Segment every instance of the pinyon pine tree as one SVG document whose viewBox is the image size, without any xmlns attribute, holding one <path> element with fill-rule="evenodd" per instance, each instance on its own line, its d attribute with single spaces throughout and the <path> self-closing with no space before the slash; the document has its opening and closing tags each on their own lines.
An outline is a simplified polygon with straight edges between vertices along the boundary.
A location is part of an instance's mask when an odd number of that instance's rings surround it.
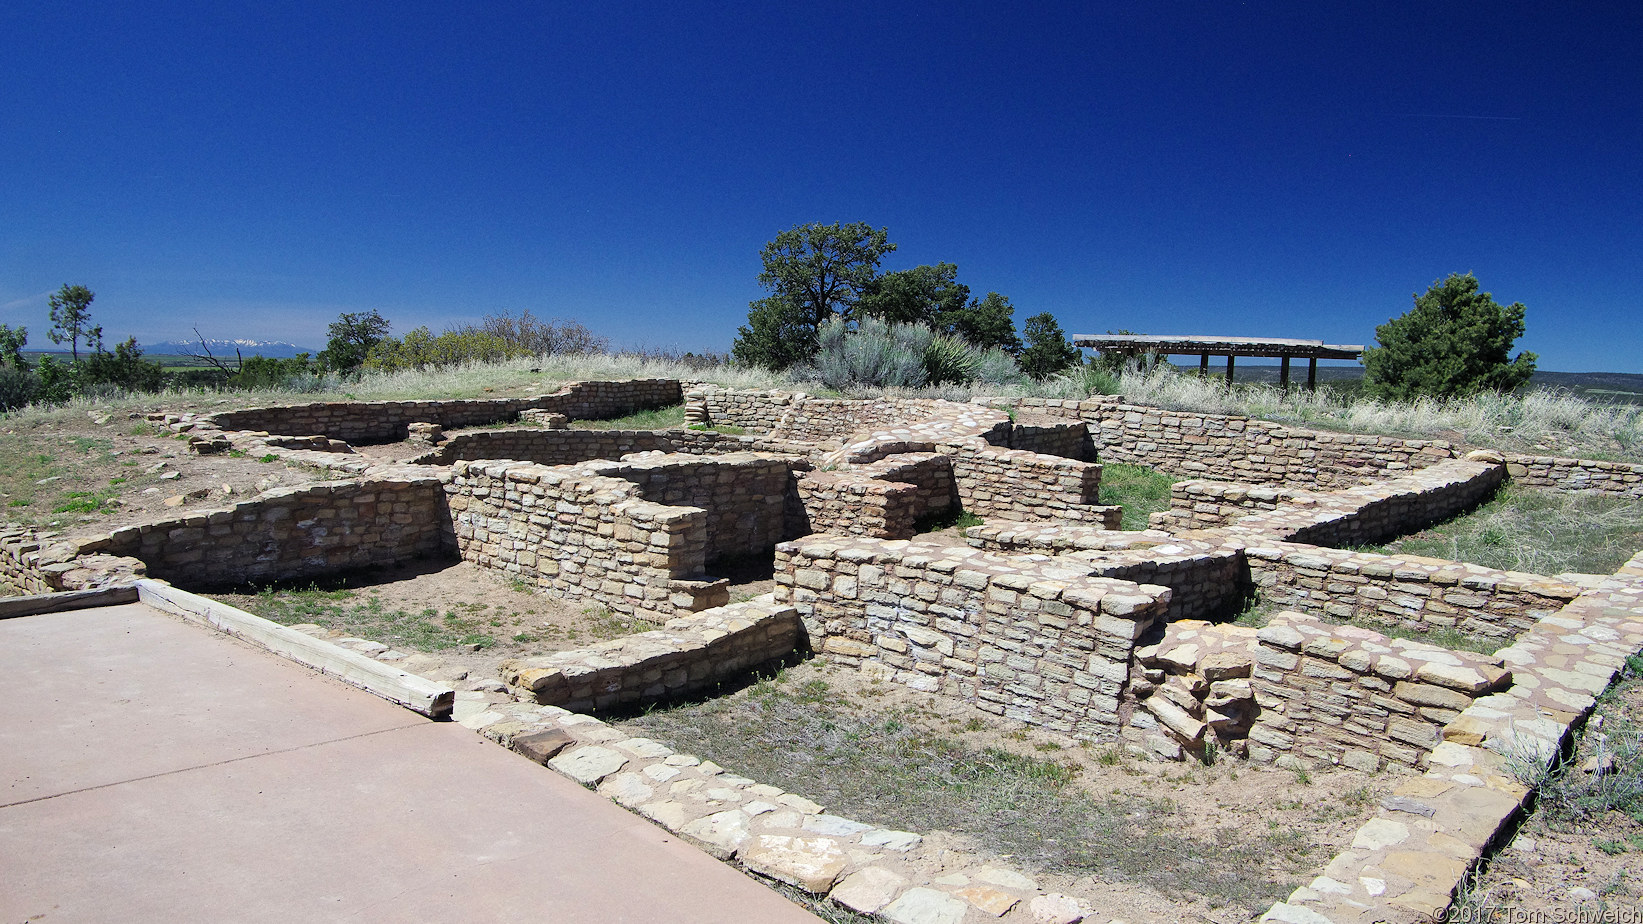
<svg viewBox="0 0 1643 924">
<path fill-rule="evenodd" d="M 1525 333 L 1523 304 L 1499 305 L 1488 292 L 1479 292 L 1479 282 L 1472 274 L 1453 274 L 1432 285 L 1424 295 L 1416 295 L 1413 309 L 1375 329 L 1379 346 L 1365 350 L 1366 384 L 1373 395 L 1394 400 L 1407 400 L 1419 397 L 1465 397 L 1486 391 L 1511 392 L 1523 386 L 1535 372 L 1535 354 L 1523 351 L 1510 358 L 1512 344 Z"/>
</svg>

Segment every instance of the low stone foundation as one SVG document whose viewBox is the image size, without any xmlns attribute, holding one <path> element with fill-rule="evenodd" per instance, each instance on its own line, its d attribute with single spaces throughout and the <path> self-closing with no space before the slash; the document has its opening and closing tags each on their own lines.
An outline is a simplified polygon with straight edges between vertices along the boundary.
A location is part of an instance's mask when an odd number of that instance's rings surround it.
<svg viewBox="0 0 1643 924">
<path fill-rule="evenodd" d="M 654 452 L 709 454 L 757 450 L 759 441 L 755 439 L 687 429 L 659 430 L 576 430 L 560 428 L 520 427 L 466 431 L 449 435 L 436 449 L 410 460 L 412 464 L 448 465 L 460 460 L 507 459 L 549 465 L 566 465 L 601 459 L 618 459 L 631 453 Z"/>
<path fill-rule="evenodd" d="M 1365 628 L 1325 625 L 1314 617 L 1284 612 L 1259 631 L 1252 682 L 1261 714 L 1249 731 L 1249 758 L 1267 763 L 1289 755 L 1308 765 L 1341 765 L 1373 773 L 1385 764 L 1423 770 L 1445 727 L 1478 698 L 1509 686 L 1512 676 L 1499 659 L 1405 640 L 1391 639 Z"/>
<path fill-rule="evenodd" d="M 1590 491 L 1643 500 L 1643 465 L 1638 464 L 1559 457 L 1505 454 L 1504 459 L 1513 482 L 1524 486 L 1565 491 Z"/>
<path fill-rule="evenodd" d="M 1319 616 L 1365 624 L 1388 624 L 1416 630 L 1451 629 L 1470 635 L 1501 639 L 1503 645 L 1576 598 L 1581 589 L 1568 583 L 1531 574 L 1494 570 L 1471 564 L 1411 556 L 1373 554 L 1286 543 L 1250 545 L 1244 549 L 1251 579 L 1265 602 Z"/>
<path fill-rule="evenodd" d="M 231 507 L 194 511 L 179 517 L 115 530 L 105 537 L 80 543 L 79 552 L 132 557 L 144 562 L 149 574 L 188 589 L 230 587 L 251 583 L 323 576 L 369 566 L 395 563 L 448 550 L 449 529 L 438 477 L 422 476 L 311 485 L 271 491 Z"/>
<path fill-rule="evenodd" d="M 776 601 L 793 605 L 804 620 L 813 646 L 840 663 L 882 673 L 913 688 L 941 692 L 973 702 L 986 711 L 1094 740 L 1112 739 L 1122 723 L 1118 708 L 1135 639 L 1165 615 L 1170 592 L 1165 588 L 1089 576 L 1091 569 L 1071 562 L 1039 562 L 926 543 L 818 536 L 777 546 Z"/>
<path fill-rule="evenodd" d="M 645 632 L 558 654 L 505 661 L 501 666 L 502 678 L 519 699 L 589 713 L 664 701 L 695 693 L 763 666 L 783 661 L 803 645 L 803 626 L 793 608 L 777 606 L 768 599 L 724 606 L 669 621 L 663 629 Z"/>
</svg>

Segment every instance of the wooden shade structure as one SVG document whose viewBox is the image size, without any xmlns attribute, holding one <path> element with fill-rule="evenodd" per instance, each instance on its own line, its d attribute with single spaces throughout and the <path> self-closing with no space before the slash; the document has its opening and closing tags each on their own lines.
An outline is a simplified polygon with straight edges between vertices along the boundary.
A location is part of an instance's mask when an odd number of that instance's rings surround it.
<svg viewBox="0 0 1643 924">
<path fill-rule="evenodd" d="M 1073 335 L 1072 342 L 1077 346 L 1126 355 L 1153 353 L 1168 355 L 1196 354 L 1201 357 L 1200 372 L 1207 375 L 1210 356 L 1226 356 L 1226 380 L 1229 386 L 1233 380 L 1235 356 L 1280 357 L 1280 385 L 1288 388 L 1291 359 L 1304 357 L 1308 362 L 1307 390 L 1315 390 L 1318 359 L 1359 360 L 1364 349 L 1362 345 L 1326 344 L 1320 340 L 1281 338 L 1253 338 L 1193 335 L 1159 335 L 1109 334 L 1104 335 Z"/>
</svg>

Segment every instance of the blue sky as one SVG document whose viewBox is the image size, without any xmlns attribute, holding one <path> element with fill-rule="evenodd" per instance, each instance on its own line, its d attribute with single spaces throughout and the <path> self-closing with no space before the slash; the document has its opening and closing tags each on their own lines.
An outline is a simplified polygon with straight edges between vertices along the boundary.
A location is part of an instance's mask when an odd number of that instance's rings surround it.
<svg viewBox="0 0 1643 924">
<path fill-rule="evenodd" d="M 1642 4 L 1416 3 L 849 4 L 263 3 L 13 3 L 0 8 L 0 323 L 28 326 L 32 346 L 47 346 L 47 294 L 67 282 L 95 290 L 94 318 L 114 338 L 258 337 L 319 347 L 338 312 L 378 309 L 401 331 L 463 323 L 500 309 L 577 319 L 621 345 L 724 351 L 758 296 L 759 248 L 782 229 L 810 221 L 869 221 L 900 245 L 885 269 L 949 260 L 976 294 L 1005 293 L 1023 317 L 1049 310 L 1066 330 L 1307 337 L 1361 344 L 1438 277 L 1471 270 L 1499 300 L 1528 306 L 1526 347 L 1554 371 L 1643 371 L 1643 127 Z"/>
</svg>

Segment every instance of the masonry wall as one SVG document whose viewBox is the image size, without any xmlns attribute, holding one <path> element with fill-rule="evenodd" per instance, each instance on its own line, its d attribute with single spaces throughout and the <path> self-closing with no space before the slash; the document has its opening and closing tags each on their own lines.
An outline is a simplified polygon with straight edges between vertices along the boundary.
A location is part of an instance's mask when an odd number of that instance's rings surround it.
<svg viewBox="0 0 1643 924">
<path fill-rule="evenodd" d="M 1059 416 L 1075 416 L 1087 423 L 1100 460 L 1141 465 L 1189 478 L 1324 488 L 1339 488 L 1425 466 L 1457 454 L 1449 442 L 1438 440 L 1414 440 L 1306 430 L 1240 416 L 1177 411 L 1127 404 L 1117 397 L 1096 397 L 1077 402 L 1051 399 L 1018 399 L 1013 402 L 1017 410 Z"/>
<path fill-rule="evenodd" d="M 990 712 L 1094 740 L 1112 739 L 1120 728 L 1119 704 L 1135 639 L 1165 615 L 1167 589 L 1086 576 L 1088 571 L 1063 564 L 1009 559 L 974 550 L 914 542 L 821 536 L 778 545 L 776 562 L 777 602 L 792 604 L 804 620 L 813 645 L 840 663 L 883 672 L 900 683 L 963 698 Z"/>
<path fill-rule="evenodd" d="M 1573 585 L 1537 575 L 1491 569 L 1471 564 L 1413 556 L 1383 555 L 1285 543 L 1251 545 L 1244 550 L 1252 578 L 1264 602 L 1310 614 L 1362 624 L 1375 623 L 1419 631 L 1455 630 L 1474 636 L 1500 639 L 1503 646 L 1576 598 L 1581 591 Z"/>
<path fill-rule="evenodd" d="M 1492 494 L 1507 476 L 1504 465 L 1460 460 L 1449 460 L 1395 479 L 1305 498 L 1303 502 L 1241 517 L 1226 529 L 1230 534 L 1301 542 L 1324 546 L 1360 546 L 1392 539 L 1472 509 Z"/>
<path fill-rule="evenodd" d="M 792 477 L 789 460 L 764 454 L 735 453 L 715 456 L 680 454 L 639 455 L 625 460 L 589 462 L 581 469 L 634 483 L 645 500 L 674 507 L 700 508 L 706 533 L 705 562 L 727 557 L 763 555 L 784 538 L 784 517 L 787 494 L 791 491 Z"/>
<path fill-rule="evenodd" d="M 1087 426 L 1078 420 L 1071 420 L 1038 414 L 1018 414 L 1010 430 L 1009 448 L 1084 461 L 1094 461 L 1095 449 Z"/>
<path fill-rule="evenodd" d="M 1266 763 L 1287 755 L 1310 765 L 1342 765 L 1371 773 L 1387 765 L 1417 770 L 1426 768 L 1429 754 L 1442 740 L 1442 730 L 1477 698 L 1510 685 L 1511 675 L 1495 659 L 1382 636 L 1368 629 L 1324 625 L 1300 614 L 1282 614 L 1259 632 L 1252 682 L 1260 713 L 1249 734 L 1249 758 Z"/>
<path fill-rule="evenodd" d="M 1643 498 L 1643 465 L 1627 463 L 1587 460 L 1559 457 L 1505 454 L 1506 465 L 1513 483 L 1537 488 L 1567 491 L 1590 491 L 1631 498 Z"/>
<path fill-rule="evenodd" d="M 397 563 L 415 557 L 440 553 L 447 547 L 448 526 L 439 478 L 425 477 L 322 484 L 271 491 L 231 507 L 197 511 L 183 516 L 119 529 L 104 538 L 80 544 L 80 552 L 134 557 L 145 563 L 149 574 L 187 589 L 237 586 L 247 583 L 317 577 L 367 566 Z"/>
<path fill-rule="evenodd" d="M 715 684 L 790 657 L 803 642 L 803 626 L 794 609 L 758 600 L 719 607 L 669 621 L 662 629 L 598 643 L 577 650 L 524 659 L 508 659 L 499 666 L 502 679 L 522 699 L 584 713 L 616 709 L 676 699 L 712 688 Z"/>
<path fill-rule="evenodd" d="M 482 567 L 513 575 L 557 594 L 594 601 L 617 612 L 667 618 L 729 602 L 724 582 L 707 580 L 704 569 L 708 548 L 708 512 L 694 507 L 669 506 L 642 499 L 639 486 L 626 480 L 531 463 L 458 461 L 452 467 L 446 487 L 456 545 L 462 557 Z"/>
<path fill-rule="evenodd" d="M 1101 466 L 1077 460 L 989 446 L 977 438 L 940 447 L 952 457 L 953 477 L 963 510 L 984 518 L 1001 518 L 1013 520 L 1074 522 L 1104 525 L 1116 529 L 1123 513 L 1119 507 L 1098 505 Z"/>
<path fill-rule="evenodd" d="M 905 539 L 914 536 L 920 508 L 919 488 L 911 484 L 884 480 L 854 472 L 808 472 L 798 476 L 795 483 L 796 497 L 787 531 L 792 537 L 820 533 L 892 539 Z"/>
<path fill-rule="evenodd" d="M 1171 487 L 1170 510 L 1150 515 L 1149 524 L 1155 528 L 1171 530 L 1204 529 L 1218 527 L 1254 512 L 1271 510 L 1315 497 L 1315 492 L 1272 485 L 1254 485 L 1198 480 L 1187 480 L 1174 483 Z"/>
<path fill-rule="evenodd" d="M 452 434 L 437 449 L 411 460 L 413 464 L 448 465 L 457 460 L 508 459 L 550 465 L 574 464 L 597 459 L 616 459 L 634 452 L 685 452 L 697 454 L 711 454 L 752 450 L 757 441 L 751 438 L 684 429 L 656 431 L 644 430 L 584 430 L 520 427 L 474 431 Z"/>
<path fill-rule="evenodd" d="M 323 402 L 299 405 L 238 410 L 209 415 L 205 420 L 224 430 L 263 431 L 278 435 L 302 436 L 318 434 L 350 442 L 395 441 L 405 438 L 407 425 L 414 422 L 434 422 L 449 429 L 513 420 L 522 409 L 538 409 L 565 414 L 572 419 L 599 419 L 680 403 L 683 395 L 679 381 L 654 379 L 613 382 L 569 383 L 557 393 L 527 398 L 429 401 Z"/>
</svg>

